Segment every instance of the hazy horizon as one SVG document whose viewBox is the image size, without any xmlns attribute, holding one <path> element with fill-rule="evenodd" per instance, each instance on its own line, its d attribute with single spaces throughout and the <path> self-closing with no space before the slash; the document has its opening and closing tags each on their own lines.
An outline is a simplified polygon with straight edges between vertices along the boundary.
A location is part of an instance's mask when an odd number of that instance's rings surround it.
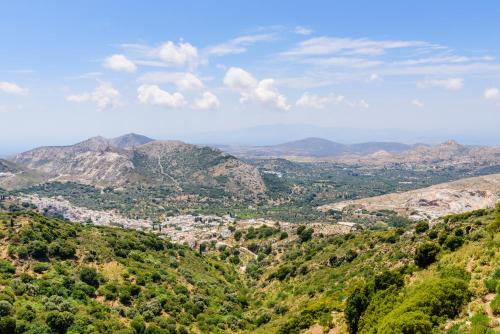
<svg viewBox="0 0 500 334">
<path fill-rule="evenodd" d="M 344 144 L 350 144 L 372 142 L 394 142 L 408 144 L 438 144 L 450 140 L 454 140 L 464 145 L 498 146 L 500 142 L 496 140 L 496 133 L 485 133 L 482 137 L 464 136 L 452 133 L 420 132 L 411 132 L 399 129 L 364 129 L 332 128 L 298 124 L 269 124 L 262 126 L 216 132 L 176 134 L 152 134 L 136 131 L 132 131 L 120 133 L 113 132 L 92 134 L 86 136 L 64 137 L 58 139 L 50 138 L 39 141 L 27 141 L 8 146 L 4 142 L 0 143 L 0 157 L 6 157 L 42 146 L 66 146 L 75 144 L 93 137 L 101 136 L 107 138 L 112 138 L 128 134 L 142 135 L 155 140 L 180 140 L 190 144 L 205 145 L 226 145 L 259 146 L 274 145 L 309 138 L 320 138 Z"/>
</svg>

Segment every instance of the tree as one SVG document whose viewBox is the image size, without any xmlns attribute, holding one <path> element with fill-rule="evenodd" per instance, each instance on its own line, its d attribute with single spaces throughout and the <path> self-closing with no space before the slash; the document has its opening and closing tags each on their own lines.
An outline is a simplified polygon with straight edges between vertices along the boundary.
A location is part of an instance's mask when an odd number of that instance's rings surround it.
<svg viewBox="0 0 500 334">
<path fill-rule="evenodd" d="M 440 247 L 434 243 L 425 243 L 417 247 L 415 254 L 414 259 L 416 265 L 421 268 L 425 268 L 436 261 L 436 258 L 440 251 Z"/>
<path fill-rule="evenodd" d="M 8 301 L 2 300 L 0 302 L 0 316 L 7 316 L 12 314 L 12 305 Z"/>
<path fill-rule="evenodd" d="M 359 321 L 362 315 L 368 306 L 370 300 L 366 289 L 362 288 L 358 288 L 348 297 L 345 311 L 345 315 L 349 331 L 349 333 L 353 334 L 357 333 Z"/>
<path fill-rule="evenodd" d="M 300 229 L 300 233 L 298 233 L 298 236 L 301 243 L 311 240 L 314 230 L 311 228 L 302 228 L 304 229 Z M 299 232 L 299 229 L 298 230 Z"/>
<path fill-rule="evenodd" d="M 452 251 L 454 251 L 463 245 L 464 241 L 465 240 L 461 237 L 454 235 L 449 235 L 444 242 L 443 246 L 448 249 Z"/>
<path fill-rule="evenodd" d="M 80 272 L 80 280 L 89 285 L 93 286 L 97 288 L 99 285 L 98 275 L 95 269 L 86 267 L 87 268 L 83 268 Z"/>
<path fill-rule="evenodd" d="M 28 251 L 31 256 L 36 259 L 46 259 L 48 250 L 47 243 L 43 241 L 37 240 L 33 240 L 28 246 Z"/>
<path fill-rule="evenodd" d="M 54 332 L 59 333 L 66 333 L 68 328 L 73 324 L 74 318 L 72 313 L 66 311 L 62 312 L 56 311 L 52 311 L 47 314 L 47 321 L 46 319 L 47 324 Z"/>
<path fill-rule="evenodd" d="M 131 325 L 132 329 L 133 329 L 135 334 L 143 334 L 145 331 L 146 327 L 143 319 L 139 315 L 132 320 Z"/>
<path fill-rule="evenodd" d="M 12 334 L 16 332 L 16 321 L 13 317 L 7 316 L 9 317 L 1 317 L 0 320 L 0 334 Z"/>
<path fill-rule="evenodd" d="M 380 325 L 381 332 L 390 334 L 403 333 L 431 333 L 432 329 L 432 323 L 430 319 L 430 316 L 420 311 L 413 311 L 404 314 L 399 317 L 390 319 Z"/>
<path fill-rule="evenodd" d="M 426 232 L 428 229 L 429 231 L 429 223 L 426 221 L 420 221 L 416 224 L 415 228 L 415 232 L 420 234 Z"/>
</svg>

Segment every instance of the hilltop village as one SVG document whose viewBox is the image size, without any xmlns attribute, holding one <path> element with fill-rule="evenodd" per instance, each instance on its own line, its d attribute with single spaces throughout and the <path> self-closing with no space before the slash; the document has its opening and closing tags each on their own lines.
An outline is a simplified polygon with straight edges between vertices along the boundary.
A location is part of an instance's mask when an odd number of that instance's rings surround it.
<svg viewBox="0 0 500 334">
<path fill-rule="evenodd" d="M 4 198 L 3 200 L 21 207 L 35 209 L 47 216 L 62 218 L 69 221 L 100 226 L 111 226 L 142 231 L 149 231 L 166 237 L 173 242 L 179 244 L 188 244 L 192 249 L 204 242 L 212 241 L 223 242 L 232 236 L 236 230 L 245 231 L 251 228 L 258 228 L 262 226 L 272 227 L 291 234 L 296 229 L 297 224 L 261 218 L 237 220 L 229 215 L 220 216 L 210 215 L 182 215 L 167 217 L 163 220 L 135 219 L 126 217 L 112 210 L 102 211 L 76 206 L 61 197 L 41 197 L 37 195 L 27 195 L 23 196 Z M 336 223 L 314 223 L 308 224 L 317 234 L 330 235 L 350 233 L 360 228 L 357 223 L 347 222 L 338 222 Z"/>
</svg>

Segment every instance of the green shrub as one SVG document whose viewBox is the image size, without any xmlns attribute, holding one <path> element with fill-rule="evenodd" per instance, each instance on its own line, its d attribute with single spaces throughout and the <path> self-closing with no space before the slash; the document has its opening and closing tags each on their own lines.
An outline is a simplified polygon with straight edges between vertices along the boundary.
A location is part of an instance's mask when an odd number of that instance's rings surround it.
<svg viewBox="0 0 500 334">
<path fill-rule="evenodd" d="M 499 314 L 500 316 L 500 294 L 497 293 L 494 299 L 491 301 L 490 305 L 493 313 L 498 316 Z"/>
<path fill-rule="evenodd" d="M 28 244 L 28 252 L 33 258 L 41 260 L 45 260 L 47 258 L 48 248 L 47 244 L 45 241 L 35 240 Z"/>
<path fill-rule="evenodd" d="M 411 321 L 416 326 L 427 326 L 429 319 L 433 327 L 437 325 L 447 318 L 452 318 L 458 315 L 463 305 L 467 303 L 470 297 L 470 293 L 466 281 L 454 278 L 443 279 L 436 278 L 429 279 L 409 290 L 400 303 L 394 307 L 394 309 L 381 318 L 376 328 L 377 332 L 388 333 L 414 333 L 404 331 L 404 321 Z M 391 327 L 396 328 L 396 331 L 389 331 Z M 408 319 L 408 314 L 412 314 L 412 319 Z"/>
<path fill-rule="evenodd" d="M 7 274 L 13 274 L 16 272 L 16 268 L 12 265 L 12 263 L 6 260 L 0 260 L 0 273 Z"/>
<path fill-rule="evenodd" d="M 55 332 L 58 333 L 66 333 L 67 329 L 73 324 L 74 318 L 72 313 L 66 311 L 62 312 L 56 311 L 52 311 L 47 314 L 46 324 Z"/>
<path fill-rule="evenodd" d="M 377 330 L 378 333 L 390 334 L 413 333 L 431 333 L 433 325 L 430 319 L 430 316 L 418 310 L 419 311 L 411 311 L 403 314 L 395 318 L 389 318 L 385 320 L 379 326 Z"/>
<path fill-rule="evenodd" d="M 144 334 L 146 327 L 146 326 L 142 317 L 136 317 L 132 320 L 131 325 L 131 327 L 133 330 L 135 334 Z"/>
<path fill-rule="evenodd" d="M 95 269 L 93 268 L 85 267 L 80 271 L 80 275 L 79 276 L 81 281 L 89 285 L 94 287 L 98 287 L 99 286 L 99 282 L 98 275 Z"/>
<path fill-rule="evenodd" d="M 16 333 L 16 320 L 12 317 L 6 316 L 8 317 L 0 317 L 0 333 L 3 334 L 11 334 Z"/>
<path fill-rule="evenodd" d="M 349 296 L 347 299 L 346 306 L 344 312 L 350 334 L 354 334 L 358 332 L 359 322 L 364 313 L 370 304 L 372 298 L 378 291 L 382 291 L 393 287 L 393 289 L 402 287 L 404 283 L 403 274 L 403 269 L 392 271 L 386 271 L 374 277 L 361 287 L 356 288 Z"/>
<path fill-rule="evenodd" d="M 472 316 L 470 320 L 471 324 L 469 333 L 472 334 L 486 334 L 488 330 L 489 319 L 487 315 L 483 313 L 476 313 L 476 314 Z"/>
<path fill-rule="evenodd" d="M 76 253 L 76 246 L 72 243 L 64 241 L 56 241 L 49 244 L 48 249 L 48 255 L 56 257 L 62 259 L 69 259 L 74 257 Z"/>
<path fill-rule="evenodd" d="M 429 230 L 429 223 L 426 221 L 419 221 L 415 226 L 415 232 L 421 234 Z"/>
<path fill-rule="evenodd" d="M 50 266 L 48 263 L 40 262 L 36 262 L 33 267 L 33 271 L 40 274 L 48 270 Z"/>
<path fill-rule="evenodd" d="M 24 307 L 20 308 L 16 313 L 17 318 L 20 319 L 30 322 L 32 322 L 35 318 L 36 320 L 36 315 L 35 311 L 32 306 L 28 304 Z"/>
<path fill-rule="evenodd" d="M 434 243 L 425 243 L 417 247 L 415 254 L 414 259 L 416 265 L 421 268 L 425 268 L 436 261 L 436 258 L 440 251 L 440 247 Z"/>
<path fill-rule="evenodd" d="M 454 251 L 463 245 L 464 241 L 464 240 L 462 237 L 454 235 L 448 235 L 446 239 L 443 244 L 443 248 L 444 247 L 452 251 Z"/>
<path fill-rule="evenodd" d="M 312 239 L 312 234 L 313 236 L 314 230 L 311 228 L 307 228 L 303 225 L 302 225 L 297 228 L 297 234 L 299 238 L 299 241 L 302 243 L 306 242 Z"/>
<path fill-rule="evenodd" d="M 0 300 L 0 317 L 7 316 L 12 314 L 12 306 L 9 302 L 4 300 Z"/>
<path fill-rule="evenodd" d="M 485 285 L 488 291 L 491 293 L 495 292 L 498 284 L 500 283 L 500 269 L 495 269 L 485 281 Z"/>
</svg>

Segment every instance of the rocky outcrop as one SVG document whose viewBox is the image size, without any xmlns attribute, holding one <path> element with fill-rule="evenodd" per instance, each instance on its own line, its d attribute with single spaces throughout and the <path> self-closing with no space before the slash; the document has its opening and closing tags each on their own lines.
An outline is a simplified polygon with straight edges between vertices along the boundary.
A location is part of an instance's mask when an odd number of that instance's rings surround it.
<svg viewBox="0 0 500 334">
<path fill-rule="evenodd" d="M 168 191 L 181 194 L 186 193 L 226 194 L 236 197 L 255 197 L 265 192 L 265 184 L 256 168 L 228 154 L 216 149 L 187 144 L 179 141 L 155 141 L 143 136 L 133 134 L 111 139 L 94 137 L 72 146 L 43 147 L 19 154 L 10 162 L 34 171 L 43 176 L 43 181 L 70 181 L 102 187 L 111 187 L 115 188 L 133 186 L 167 187 Z"/>
<path fill-rule="evenodd" d="M 368 211 L 391 210 L 408 217 L 415 219 L 433 219 L 447 214 L 458 213 L 489 207 L 493 207 L 500 199 L 500 173 L 490 175 L 464 179 L 452 182 L 440 184 L 425 188 L 401 193 L 396 193 L 350 201 L 345 201 L 329 205 L 325 205 L 318 208 L 320 210 L 325 212 L 331 209 L 340 211 L 347 210 L 363 209 Z"/>
</svg>

